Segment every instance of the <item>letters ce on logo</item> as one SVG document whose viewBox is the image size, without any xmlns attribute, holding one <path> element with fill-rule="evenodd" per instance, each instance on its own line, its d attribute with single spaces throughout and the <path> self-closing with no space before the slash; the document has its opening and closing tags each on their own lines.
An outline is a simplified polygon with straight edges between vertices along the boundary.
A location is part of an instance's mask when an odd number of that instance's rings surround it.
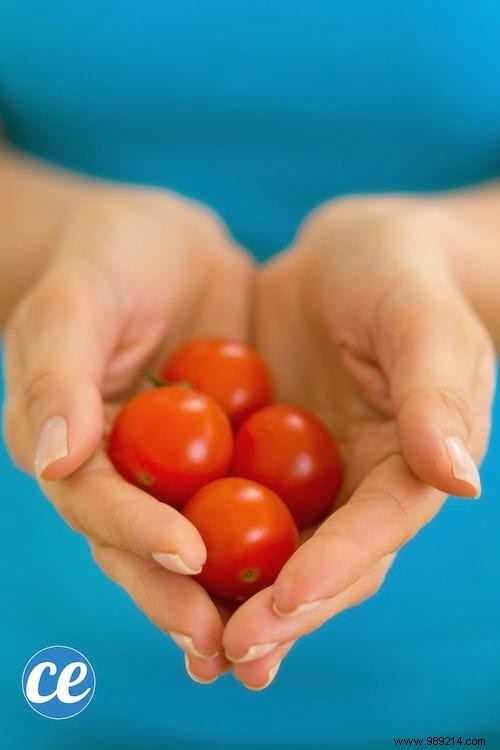
<svg viewBox="0 0 500 750">
<path fill-rule="evenodd" d="M 24 669 L 22 677 L 22 688 L 25 699 L 33 710 L 47 718 L 60 720 L 74 717 L 88 706 L 93 697 L 96 683 L 94 670 L 87 658 L 80 652 L 68 646 L 51 646 L 41 650 L 31 657 Z"/>
</svg>

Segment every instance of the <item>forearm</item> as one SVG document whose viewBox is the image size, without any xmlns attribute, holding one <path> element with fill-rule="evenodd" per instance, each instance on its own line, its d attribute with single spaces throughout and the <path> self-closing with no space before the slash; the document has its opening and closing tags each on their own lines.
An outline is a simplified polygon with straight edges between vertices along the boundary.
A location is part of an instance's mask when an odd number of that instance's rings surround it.
<svg viewBox="0 0 500 750">
<path fill-rule="evenodd" d="M 39 276 L 48 260 L 60 226 L 66 215 L 86 191 L 91 182 L 72 174 L 53 169 L 41 162 L 28 158 L 4 144 L 0 144 L 0 331 L 14 304 Z"/>
<path fill-rule="evenodd" d="M 438 199 L 452 214 L 458 230 L 452 242 L 448 243 L 451 267 L 461 287 L 493 337 L 497 350 L 500 351 L 500 182 L 492 182 L 474 188 L 451 192 L 444 194 Z"/>
</svg>

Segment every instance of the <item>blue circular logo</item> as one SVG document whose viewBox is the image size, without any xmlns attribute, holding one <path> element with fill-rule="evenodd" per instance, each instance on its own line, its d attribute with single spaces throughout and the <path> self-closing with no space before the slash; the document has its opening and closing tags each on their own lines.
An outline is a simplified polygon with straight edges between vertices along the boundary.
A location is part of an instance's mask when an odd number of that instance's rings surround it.
<svg viewBox="0 0 500 750">
<path fill-rule="evenodd" d="M 31 657 L 24 668 L 22 676 L 22 689 L 26 700 L 33 710 L 46 718 L 59 720 L 72 718 L 84 710 L 93 698 L 96 680 L 92 665 L 82 653 L 70 647 L 57 645 L 44 648 Z"/>
</svg>

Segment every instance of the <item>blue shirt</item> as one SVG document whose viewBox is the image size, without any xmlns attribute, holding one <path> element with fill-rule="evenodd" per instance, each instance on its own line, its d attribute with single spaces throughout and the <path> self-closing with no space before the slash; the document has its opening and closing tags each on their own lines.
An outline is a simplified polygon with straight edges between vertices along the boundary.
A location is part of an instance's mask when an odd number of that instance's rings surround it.
<svg viewBox="0 0 500 750">
<path fill-rule="evenodd" d="M 496 0 L 424 0 L 402 4 L 395 0 L 338 2 L 269 0 L 161 2 L 157 0 L 69 3 L 62 0 L 11 0 L 0 5 L 0 111 L 10 141 L 27 151 L 64 166 L 116 180 L 164 186 L 206 202 L 221 213 L 239 241 L 262 259 L 288 245 L 301 219 L 322 200 L 347 193 L 447 189 L 497 176 L 500 168 L 500 6 Z M 500 434 L 497 427 L 483 471 L 484 495 L 480 502 L 450 500 L 441 514 L 400 553 L 382 591 L 372 600 L 339 616 L 294 648 L 269 691 L 253 695 L 227 677 L 206 688 L 192 683 L 184 675 L 180 653 L 91 562 L 85 542 L 68 529 L 29 479 L 20 475 L 0 453 L 3 543 L 0 695 L 1 747 L 21 749 L 202 747 L 207 748 L 328 748 L 386 750 L 396 737 L 458 736 L 487 739 L 487 747 L 500 747 L 500 650 L 498 461 Z M 50 723 L 29 710 L 18 687 L 23 666 L 34 652 L 53 643 L 66 643 L 85 652 L 97 674 L 97 694 L 88 709 L 75 720 Z"/>
</svg>

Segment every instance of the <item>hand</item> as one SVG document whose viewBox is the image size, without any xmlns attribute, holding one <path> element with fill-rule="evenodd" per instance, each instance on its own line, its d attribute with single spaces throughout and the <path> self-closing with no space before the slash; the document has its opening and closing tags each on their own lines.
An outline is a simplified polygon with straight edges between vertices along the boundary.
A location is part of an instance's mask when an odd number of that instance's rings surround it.
<svg viewBox="0 0 500 750">
<path fill-rule="evenodd" d="M 477 497 L 481 488 L 476 463 L 483 454 L 487 443 L 494 378 L 494 354 L 490 339 L 453 279 L 453 249 L 464 239 L 449 215 L 430 200 L 353 198 L 324 206 L 305 223 L 294 248 L 269 264 L 260 278 L 257 326 L 259 348 L 278 376 L 279 399 L 311 408 L 329 425 L 339 441 L 345 461 L 345 476 L 337 508 L 287 562 L 274 585 L 260 592 L 239 608 L 229 621 L 224 634 L 224 647 L 234 662 L 234 674 L 249 687 L 264 687 L 271 681 L 280 662 L 297 638 L 311 631 L 336 614 L 377 592 L 397 550 L 439 511 L 447 494 Z"/>
<path fill-rule="evenodd" d="M 5 426 L 8 445 L 15 461 L 29 473 L 35 467 L 42 489 L 72 528 L 83 533 L 90 542 L 96 561 L 108 575 L 120 584 L 158 627 L 169 632 L 189 656 L 191 673 L 209 681 L 229 666 L 221 653 L 224 612 L 188 574 L 203 565 L 207 553 L 197 530 L 179 513 L 123 480 L 109 462 L 102 441 L 118 408 L 131 394 L 143 387 L 145 370 L 161 360 L 166 352 L 189 337 L 218 334 L 246 339 L 248 296 L 254 270 L 245 254 L 233 244 L 218 220 L 202 207 L 162 192 L 119 189 L 94 191 L 67 217 L 46 273 L 15 309 L 6 333 L 6 388 Z"/>
</svg>

